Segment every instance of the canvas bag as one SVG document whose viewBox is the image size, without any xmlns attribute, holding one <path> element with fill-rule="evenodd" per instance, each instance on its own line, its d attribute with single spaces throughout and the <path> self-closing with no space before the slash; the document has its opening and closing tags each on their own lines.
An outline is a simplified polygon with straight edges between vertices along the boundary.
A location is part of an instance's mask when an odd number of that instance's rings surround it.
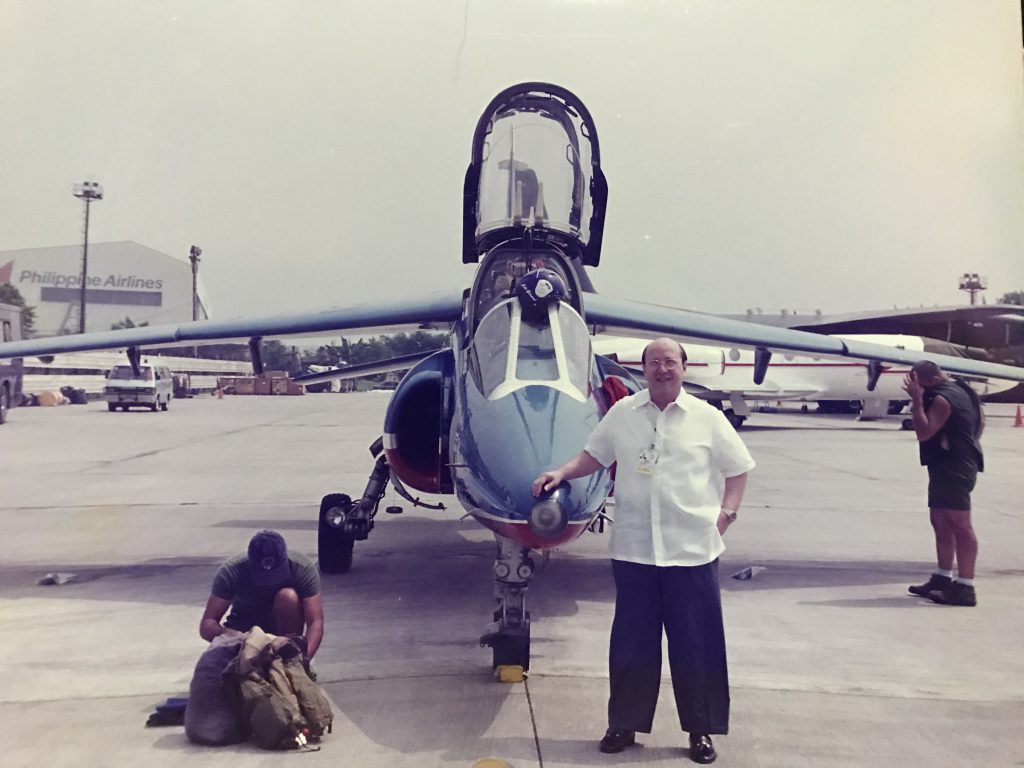
<svg viewBox="0 0 1024 768">
<path fill-rule="evenodd" d="M 216 637 L 197 662 L 190 685 L 188 702 L 185 710 L 184 723 L 186 736 L 193 743 L 211 746 L 221 746 L 244 741 L 248 736 L 248 726 L 239 718 L 235 691 L 223 678 L 224 670 L 237 656 L 244 639 L 240 636 L 221 635 Z"/>
<path fill-rule="evenodd" d="M 310 679 L 303 664 L 299 646 L 292 639 L 267 634 L 255 626 L 247 635 L 241 649 L 224 674 L 237 685 L 240 717 L 250 727 L 252 740 L 263 749 L 284 749 L 309 748 L 309 744 L 320 740 L 324 732 L 330 732 L 333 719 L 330 704 L 320 687 Z"/>
</svg>

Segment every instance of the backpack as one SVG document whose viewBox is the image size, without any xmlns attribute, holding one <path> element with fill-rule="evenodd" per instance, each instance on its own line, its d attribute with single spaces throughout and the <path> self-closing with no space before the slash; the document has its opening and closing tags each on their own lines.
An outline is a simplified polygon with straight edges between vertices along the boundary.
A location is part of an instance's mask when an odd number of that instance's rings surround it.
<svg viewBox="0 0 1024 768">
<path fill-rule="evenodd" d="M 243 641 L 241 637 L 221 635 L 214 639 L 198 660 L 190 685 L 188 701 L 184 715 L 185 736 L 193 743 L 211 746 L 220 746 L 242 742 L 248 737 L 248 727 L 238 717 L 237 706 L 232 687 L 223 677 L 224 670 L 238 654 Z"/>
<path fill-rule="evenodd" d="M 240 652 L 224 672 L 237 688 L 239 717 L 250 728 L 252 740 L 263 749 L 319 749 L 308 745 L 312 742 L 319 742 L 325 732 L 330 732 L 333 720 L 330 703 L 321 689 L 309 676 L 303 663 L 301 649 L 292 639 L 267 634 L 255 626 L 248 634 Z"/>
</svg>

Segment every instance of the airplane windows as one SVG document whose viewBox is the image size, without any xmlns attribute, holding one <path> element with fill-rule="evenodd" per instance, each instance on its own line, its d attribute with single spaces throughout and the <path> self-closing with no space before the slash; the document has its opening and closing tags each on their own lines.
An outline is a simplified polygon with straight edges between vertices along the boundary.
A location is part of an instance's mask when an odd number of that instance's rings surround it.
<svg viewBox="0 0 1024 768">
<path fill-rule="evenodd" d="M 741 354 L 739 350 L 735 348 L 729 349 L 729 359 L 734 362 L 739 361 Z"/>
</svg>

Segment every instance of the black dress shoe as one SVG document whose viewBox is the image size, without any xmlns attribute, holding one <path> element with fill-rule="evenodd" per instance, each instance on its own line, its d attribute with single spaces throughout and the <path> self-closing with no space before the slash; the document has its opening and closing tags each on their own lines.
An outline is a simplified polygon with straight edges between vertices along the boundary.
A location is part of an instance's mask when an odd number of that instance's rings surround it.
<svg viewBox="0 0 1024 768">
<path fill-rule="evenodd" d="M 703 734 L 704 735 L 691 734 L 689 738 L 690 749 L 689 756 L 692 761 L 701 764 L 708 764 L 715 761 L 717 755 L 710 736 Z"/>
<path fill-rule="evenodd" d="M 601 740 L 599 746 L 600 751 L 604 753 L 617 753 L 623 751 L 626 747 L 635 745 L 635 732 L 631 730 L 627 730 L 608 728 L 604 736 Z"/>
</svg>

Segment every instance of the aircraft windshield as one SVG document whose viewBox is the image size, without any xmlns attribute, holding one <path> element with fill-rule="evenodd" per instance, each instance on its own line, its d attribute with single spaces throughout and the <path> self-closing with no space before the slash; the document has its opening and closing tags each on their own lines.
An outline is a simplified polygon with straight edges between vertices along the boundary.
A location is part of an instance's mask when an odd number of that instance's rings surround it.
<svg viewBox="0 0 1024 768">
<path fill-rule="evenodd" d="M 474 314 L 476 318 L 482 318 L 500 302 L 511 297 L 518 281 L 531 270 L 540 269 L 549 269 L 557 273 L 568 286 L 572 283 L 561 260 L 546 253 L 515 250 L 500 250 L 490 255 L 480 270 L 476 287 L 477 306 Z M 575 306 L 579 305 L 579 298 L 571 292 L 565 299 Z"/>
<path fill-rule="evenodd" d="M 508 299 L 494 307 L 481 321 L 474 337 L 474 357 L 483 394 L 489 399 L 497 399 L 526 386 L 541 384 L 560 390 L 581 402 L 586 396 L 590 371 L 590 337 L 582 318 L 566 303 L 557 303 L 549 306 L 547 316 L 536 322 L 524 322 L 519 304 L 515 299 Z"/>
<path fill-rule="evenodd" d="M 538 224 L 572 234 L 585 243 L 589 238 L 588 231 L 592 207 L 589 195 L 591 162 L 589 141 L 581 137 L 577 121 L 566 111 L 519 111 L 514 108 L 496 115 L 485 144 L 478 192 L 477 235 L 502 227 Z"/>
</svg>

